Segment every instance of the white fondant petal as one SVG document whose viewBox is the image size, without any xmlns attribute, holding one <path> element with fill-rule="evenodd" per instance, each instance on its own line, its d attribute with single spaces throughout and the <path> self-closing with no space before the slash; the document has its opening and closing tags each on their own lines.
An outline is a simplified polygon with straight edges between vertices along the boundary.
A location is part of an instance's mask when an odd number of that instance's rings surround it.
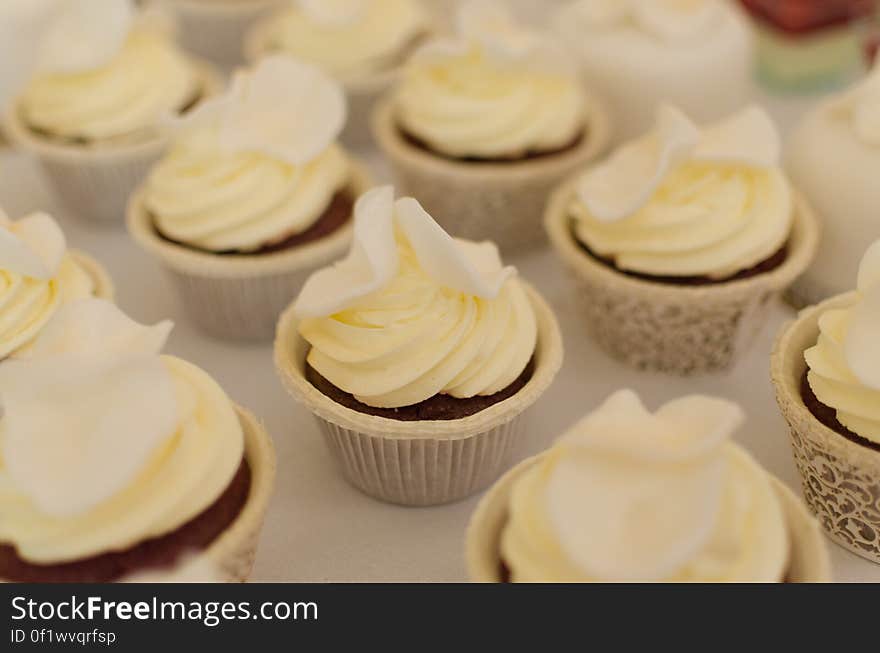
<svg viewBox="0 0 880 653">
<path fill-rule="evenodd" d="M 679 41 L 705 35 L 722 18 L 722 7 L 718 0 L 643 0 L 629 3 L 631 14 L 635 22 L 646 32 L 666 41 Z"/>
<path fill-rule="evenodd" d="M 866 293 L 873 288 L 880 286 L 880 239 L 869 247 L 863 258 L 859 268 L 857 288 L 862 292 Z"/>
<path fill-rule="evenodd" d="M 778 131 L 766 111 L 756 106 L 750 106 L 718 124 L 704 130 L 693 152 L 693 159 L 702 161 L 743 164 L 758 167 L 775 167 L 780 163 L 781 143 Z"/>
<path fill-rule="evenodd" d="M 36 213 L 0 228 L 0 268 L 25 276 L 43 280 L 51 279 L 58 271 L 66 250 L 66 241 L 63 233 L 55 221 L 48 214 Z"/>
<path fill-rule="evenodd" d="M 880 146 L 880 57 L 878 57 L 870 74 L 860 83 L 831 102 L 830 109 L 833 113 L 841 116 L 850 121 L 855 136 L 865 144 L 875 147 Z"/>
<path fill-rule="evenodd" d="M 165 321 L 150 327 L 135 322 L 111 302 L 96 298 L 90 298 L 69 303 L 61 307 L 43 329 L 31 347 L 18 358 L 32 360 L 45 359 L 66 354 L 89 355 L 106 357 L 139 354 L 160 354 L 173 327 L 173 322 Z"/>
<path fill-rule="evenodd" d="M 361 17 L 368 6 L 370 0 L 296 0 L 300 9 L 317 23 L 327 25 L 345 25 L 354 23 Z"/>
<path fill-rule="evenodd" d="M 668 172 L 687 158 L 699 139 L 699 132 L 693 123 L 679 110 L 669 106 L 663 106 L 659 109 L 655 129 L 645 137 L 621 148 L 606 162 L 597 166 L 582 177 L 577 190 L 580 199 L 596 219 L 609 222 L 623 219 L 638 211 L 653 194 Z"/>
<path fill-rule="evenodd" d="M 63 518 L 87 512 L 123 489 L 134 480 L 162 442 L 174 433 L 177 423 L 177 406 L 172 379 L 158 356 L 108 358 L 71 355 L 34 361 L 8 361 L 0 371 L 0 397 L 4 412 L 0 425 L 0 439 L 5 467 L 16 486 L 44 513 Z"/>
<path fill-rule="evenodd" d="M 58 73 L 76 73 L 95 69 L 109 62 L 122 48 L 135 21 L 136 12 L 133 0 L 59 0 L 49 25 L 42 37 L 39 58 L 39 68 L 45 72 Z"/>
</svg>

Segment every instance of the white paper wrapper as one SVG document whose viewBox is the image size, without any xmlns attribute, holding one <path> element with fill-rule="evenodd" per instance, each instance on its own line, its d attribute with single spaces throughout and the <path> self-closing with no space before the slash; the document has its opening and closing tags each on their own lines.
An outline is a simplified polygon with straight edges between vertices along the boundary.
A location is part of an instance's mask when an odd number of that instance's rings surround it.
<svg viewBox="0 0 880 653">
<path fill-rule="evenodd" d="M 535 356 L 535 370 L 529 382 L 515 395 L 478 413 L 458 420 L 405 422 L 360 413 L 339 405 L 316 389 L 305 377 L 305 359 L 309 346 L 298 333 L 298 323 L 291 307 L 283 314 L 278 326 L 275 348 L 276 369 L 289 393 L 312 412 L 329 447 L 338 460 L 345 478 L 364 493 L 386 502 L 412 506 L 436 505 L 460 500 L 488 486 L 505 470 L 521 429 L 521 416 L 547 389 L 561 366 L 563 352 L 561 335 L 555 316 L 540 295 L 528 286 L 528 291 L 538 319 L 538 344 Z"/>
<path fill-rule="evenodd" d="M 855 292 L 836 297 L 802 312 L 797 320 L 785 327 L 776 343 L 771 366 L 773 383 L 780 408 L 790 427 L 791 443 L 795 461 L 802 478 L 803 490 L 807 503 L 828 535 L 837 543 L 856 554 L 873 562 L 880 563 L 880 452 L 846 438 L 820 422 L 806 406 L 801 393 L 802 378 L 806 371 L 804 352 L 816 344 L 819 334 L 818 319 L 827 310 L 851 306 L 857 299 Z"/>
<path fill-rule="evenodd" d="M 545 225 L 554 248 L 574 281 L 576 297 L 589 332 L 612 357 L 640 370 L 662 371 L 680 375 L 702 374 L 729 369 L 741 358 L 765 323 L 769 304 L 802 273 L 815 255 L 819 237 L 819 225 L 808 204 L 798 195 L 796 199 L 795 219 L 785 262 L 775 270 L 746 279 L 703 286 L 673 285 L 638 279 L 621 273 L 591 257 L 577 243 L 571 230 L 568 209 L 575 196 L 576 177 L 572 177 L 554 193 L 547 207 Z"/>
<path fill-rule="evenodd" d="M 586 132 L 581 142 L 571 150 L 557 154 L 517 162 L 479 163 L 451 160 L 421 149 L 404 138 L 397 126 L 392 101 L 386 97 L 374 110 L 372 127 L 377 144 L 391 164 L 398 192 L 416 197 L 430 214 L 449 232 L 459 237 L 476 241 L 490 240 L 496 243 L 504 253 L 538 248 L 547 242 L 542 223 L 543 212 L 550 193 L 567 177 L 604 153 L 610 141 L 611 121 L 603 107 L 595 101 L 589 101 L 586 112 Z"/>
<path fill-rule="evenodd" d="M 270 340 L 273 336 L 279 315 L 298 293 L 308 276 L 317 269 L 343 258 L 350 245 L 353 223 L 349 223 L 325 238 L 291 249 L 264 255 L 219 255 L 193 250 L 164 240 L 156 233 L 151 217 L 144 207 L 142 195 L 139 191 L 133 197 L 128 209 L 128 229 L 136 243 L 160 261 L 174 280 L 187 311 L 195 323 L 206 333 L 219 338 L 238 340 Z M 355 162 L 349 191 L 355 199 L 371 186 L 371 179 L 364 166 Z"/>
<path fill-rule="evenodd" d="M 125 217 L 125 208 L 131 194 L 166 149 L 167 140 L 159 136 L 135 143 L 97 143 L 90 146 L 80 146 L 53 141 L 31 131 L 23 122 L 18 112 L 13 109 L 4 116 L 4 131 L 16 148 L 36 158 L 64 205 L 73 213 L 84 220 L 109 224 L 123 224 Z M 202 96 L 206 97 L 216 92 L 223 84 L 211 65 L 196 63 L 202 82 Z"/>
<path fill-rule="evenodd" d="M 490 583 L 502 582 L 502 571 L 500 553 L 501 536 L 508 519 L 510 495 L 517 479 L 539 460 L 538 456 L 526 460 L 503 476 L 482 499 L 472 517 L 466 535 L 465 552 L 469 575 L 471 582 Z M 831 582 L 831 567 L 829 555 L 819 526 L 808 513 L 803 503 L 778 479 L 771 477 L 772 484 L 781 501 L 792 543 L 786 582 L 803 583 Z"/>
</svg>

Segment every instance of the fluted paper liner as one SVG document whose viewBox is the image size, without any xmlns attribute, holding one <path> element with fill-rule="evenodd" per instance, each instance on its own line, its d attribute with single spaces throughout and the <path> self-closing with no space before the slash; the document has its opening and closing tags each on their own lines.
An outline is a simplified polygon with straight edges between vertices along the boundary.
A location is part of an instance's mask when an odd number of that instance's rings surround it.
<svg viewBox="0 0 880 653">
<path fill-rule="evenodd" d="M 590 334 L 614 358 L 637 369 L 667 372 L 684 376 L 727 370 L 741 358 L 765 324 L 770 304 L 808 267 L 818 247 L 819 225 L 810 207 L 799 194 L 795 194 L 795 215 L 786 258 L 782 265 L 773 270 L 750 278 L 701 286 L 677 285 L 639 279 L 624 274 L 593 258 L 580 247 L 572 231 L 568 209 L 575 196 L 578 174 L 557 189 L 548 205 L 544 222 L 552 244 L 574 281 L 576 297 Z"/>
<path fill-rule="evenodd" d="M 469 577 L 472 582 L 487 583 L 502 583 L 500 548 L 501 535 L 508 519 L 510 497 L 516 481 L 530 468 L 539 462 L 542 454 L 526 460 L 503 476 L 481 500 L 472 516 L 466 533 L 465 552 Z M 786 582 L 801 583 L 831 582 L 831 567 L 829 555 L 818 524 L 808 513 L 804 505 L 787 486 L 771 475 L 771 482 L 781 502 L 790 539 L 789 559 Z"/>
<path fill-rule="evenodd" d="M 128 229 L 135 242 L 162 263 L 174 280 L 188 313 L 204 332 L 220 338 L 239 340 L 269 340 L 273 337 L 279 315 L 297 294 L 309 275 L 316 270 L 344 256 L 350 244 L 353 230 L 352 220 L 324 238 L 279 252 L 250 255 L 221 255 L 194 250 L 165 240 L 156 232 L 152 219 L 144 205 L 143 189 L 133 196 L 128 209 Z M 353 160 L 349 191 L 355 199 L 371 186 L 371 178 L 363 165 Z"/>
<path fill-rule="evenodd" d="M 790 435 L 794 459 L 802 479 L 803 490 L 807 503 L 829 536 L 840 545 L 860 556 L 880 564 L 880 453 L 848 439 L 820 422 L 806 406 L 801 394 L 802 379 L 807 369 L 804 352 L 816 345 L 819 334 L 818 318 L 826 311 L 851 306 L 857 299 L 855 292 L 833 298 L 802 312 L 797 320 L 785 327 L 776 343 L 771 364 L 772 378 L 780 408 L 790 427 Z"/>
<path fill-rule="evenodd" d="M 86 272 L 94 284 L 94 289 L 93 293 L 95 297 L 113 302 L 115 298 L 115 286 L 110 276 L 104 267 L 93 258 L 77 250 L 69 250 L 69 254 L 81 269 Z"/>
<path fill-rule="evenodd" d="M 305 359 L 310 345 L 298 334 L 298 322 L 291 306 L 280 319 L 275 345 L 275 363 L 282 381 L 289 393 L 314 415 L 325 440 L 341 466 L 344 476 L 353 486 L 380 500 L 401 505 L 424 506 L 448 503 L 462 499 L 488 486 L 504 471 L 520 432 L 522 415 L 547 389 L 561 366 L 563 353 L 561 333 L 552 310 L 534 289 L 525 285 L 538 321 L 538 342 L 535 354 L 535 370 L 529 382 L 513 396 L 471 416 L 447 421 L 401 421 L 360 413 L 342 406 L 320 392 L 305 377 Z"/>
<path fill-rule="evenodd" d="M 378 146 L 390 163 L 398 192 L 416 197 L 425 208 L 449 233 L 470 240 L 490 240 L 496 243 L 504 253 L 538 248 L 547 241 L 542 219 L 546 203 L 552 191 L 567 177 L 604 153 L 610 141 L 611 122 L 604 108 L 595 101 L 588 101 L 585 111 L 585 135 L 577 146 L 570 150 L 527 160 L 495 163 L 458 161 L 433 154 L 413 144 L 402 135 L 395 117 L 393 98 L 383 99 L 374 112 L 372 125 Z"/>
<path fill-rule="evenodd" d="M 242 0 L 230 2 L 207 2 L 203 0 L 165 0 L 166 4 L 170 4 L 180 24 L 180 39 L 183 46 L 188 50 L 227 69 L 244 63 L 243 43 L 250 28 L 261 18 L 282 4 L 285 0 Z"/>
<path fill-rule="evenodd" d="M 167 147 L 167 139 L 160 135 L 132 143 L 97 143 L 90 145 L 65 144 L 36 134 L 23 122 L 19 111 L 14 108 L 4 115 L 4 130 L 15 147 L 36 158 L 65 207 L 82 219 L 95 222 L 120 224 L 124 222 L 126 205 L 132 193 Z M 222 85 L 222 81 L 212 66 L 195 61 L 195 67 L 202 80 L 202 97 L 212 96 Z"/>
<path fill-rule="evenodd" d="M 339 80 L 345 91 L 348 103 L 348 117 L 340 139 L 347 147 L 363 150 L 372 147 L 374 143 L 370 125 L 371 117 L 375 107 L 383 96 L 394 86 L 401 74 L 403 61 L 398 66 L 378 71 L 366 76 Z M 244 37 L 244 58 L 253 65 L 263 57 L 278 51 L 270 47 L 269 40 L 270 30 L 276 17 L 268 16 L 254 25 Z"/>
</svg>

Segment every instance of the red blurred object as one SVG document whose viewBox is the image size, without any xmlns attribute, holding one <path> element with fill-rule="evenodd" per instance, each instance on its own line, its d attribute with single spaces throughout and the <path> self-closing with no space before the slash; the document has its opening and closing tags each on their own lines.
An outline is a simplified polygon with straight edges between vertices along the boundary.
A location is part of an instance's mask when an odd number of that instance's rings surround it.
<svg viewBox="0 0 880 653">
<path fill-rule="evenodd" d="M 792 34 L 805 34 L 828 27 L 839 25 L 872 16 L 876 13 L 877 5 L 876 0 L 740 0 L 742 5 L 756 18 L 782 31 Z"/>
</svg>

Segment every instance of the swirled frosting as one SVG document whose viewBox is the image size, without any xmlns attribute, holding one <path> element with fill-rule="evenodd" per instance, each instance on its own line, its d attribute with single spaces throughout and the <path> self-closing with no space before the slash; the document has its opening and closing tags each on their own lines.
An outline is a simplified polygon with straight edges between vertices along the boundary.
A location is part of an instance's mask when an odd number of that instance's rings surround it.
<svg viewBox="0 0 880 653">
<path fill-rule="evenodd" d="M 509 520 L 501 536 L 501 555 L 516 582 L 782 582 L 786 574 L 789 544 L 784 515 L 767 473 L 742 449 L 728 440 L 744 418 L 737 404 L 697 395 L 670 402 L 651 415 L 632 391 L 621 391 L 564 435 L 548 453 L 517 480 L 510 499 Z"/>
<path fill-rule="evenodd" d="M 880 240 L 871 246 L 861 263 L 856 301 L 850 307 L 825 311 L 819 318 L 820 333 L 817 344 L 805 352 L 808 369 L 808 382 L 819 401 L 836 410 L 839 422 L 849 430 L 870 441 L 880 444 Z"/>
<path fill-rule="evenodd" d="M 576 74 L 565 58 L 545 36 L 516 25 L 507 13 L 493 3 L 470 3 L 460 9 L 458 37 L 430 42 L 415 54 L 408 65 L 395 98 L 395 114 L 400 128 L 436 152 L 458 158 L 510 158 L 553 151 L 572 145 L 585 129 L 584 94 Z"/>
<path fill-rule="evenodd" d="M 356 79 L 390 70 L 400 65 L 407 49 L 429 28 L 427 14 L 417 0 L 299 0 L 272 19 L 267 39 L 269 51 L 282 51 L 319 66 L 340 79 Z"/>
<path fill-rule="evenodd" d="M 768 116 L 761 109 L 749 108 L 718 124 L 700 131 L 682 113 L 670 107 L 661 107 L 655 129 L 642 138 L 617 150 L 609 160 L 589 170 L 580 180 L 570 209 L 575 237 L 597 255 L 613 260 L 618 269 L 656 276 L 700 276 L 723 279 L 761 263 L 783 248 L 789 238 L 793 220 L 793 202 L 789 183 L 779 167 L 780 148 L 778 135 Z"/>
<path fill-rule="evenodd" d="M 311 346 L 307 362 L 333 384 L 370 406 L 386 408 L 408 406 L 442 393 L 458 398 L 492 395 L 509 386 L 522 373 L 533 356 L 537 339 L 536 317 L 526 292 L 511 268 L 502 268 L 496 246 L 451 239 L 415 201 L 409 197 L 394 202 L 392 188 L 386 187 L 369 192 L 358 201 L 355 211 L 355 241 L 348 259 L 317 273 L 307 281 L 294 309 L 302 319 L 298 331 Z"/>
<path fill-rule="evenodd" d="M 346 111 L 344 95 L 339 85 L 318 69 L 281 55 L 264 59 L 254 71 L 238 73 L 226 94 L 205 102 L 190 115 L 179 121 L 179 133 L 169 153 L 154 167 L 146 183 L 143 198 L 160 231 L 173 240 L 210 251 L 253 251 L 306 231 L 322 217 L 336 194 L 346 187 L 350 179 L 350 159 L 335 142 L 345 120 Z"/>
<path fill-rule="evenodd" d="M 110 304 L 99 299 L 72 303 L 59 312 L 25 358 L 5 363 L 0 370 L 0 398 L 4 411 L 0 432 L 0 541 L 14 546 L 21 558 L 33 564 L 59 564 L 132 547 L 140 542 L 172 532 L 208 508 L 227 487 L 241 463 L 244 449 L 243 431 L 230 400 L 210 377 L 187 362 L 158 354 L 172 326 L 168 322 L 151 328 L 137 326 Z"/>
<path fill-rule="evenodd" d="M 13 356 L 27 348 L 61 306 L 72 301 L 92 296 L 95 290 L 94 280 L 67 252 L 64 235 L 53 219 L 44 214 L 35 214 L 13 222 L 0 212 L 0 360 Z"/>
<path fill-rule="evenodd" d="M 118 53 L 108 61 L 88 70 L 42 72 L 35 76 L 25 88 L 17 106 L 22 118 L 30 128 L 57 138 L 80 141 L 132 140 L 147 137 L 166 114 L 178 112 L 196 99 L 200 91 L 198 76 L 193 66 L 165 33 L 144 26 L 132 29 Z"/>
</svg>

